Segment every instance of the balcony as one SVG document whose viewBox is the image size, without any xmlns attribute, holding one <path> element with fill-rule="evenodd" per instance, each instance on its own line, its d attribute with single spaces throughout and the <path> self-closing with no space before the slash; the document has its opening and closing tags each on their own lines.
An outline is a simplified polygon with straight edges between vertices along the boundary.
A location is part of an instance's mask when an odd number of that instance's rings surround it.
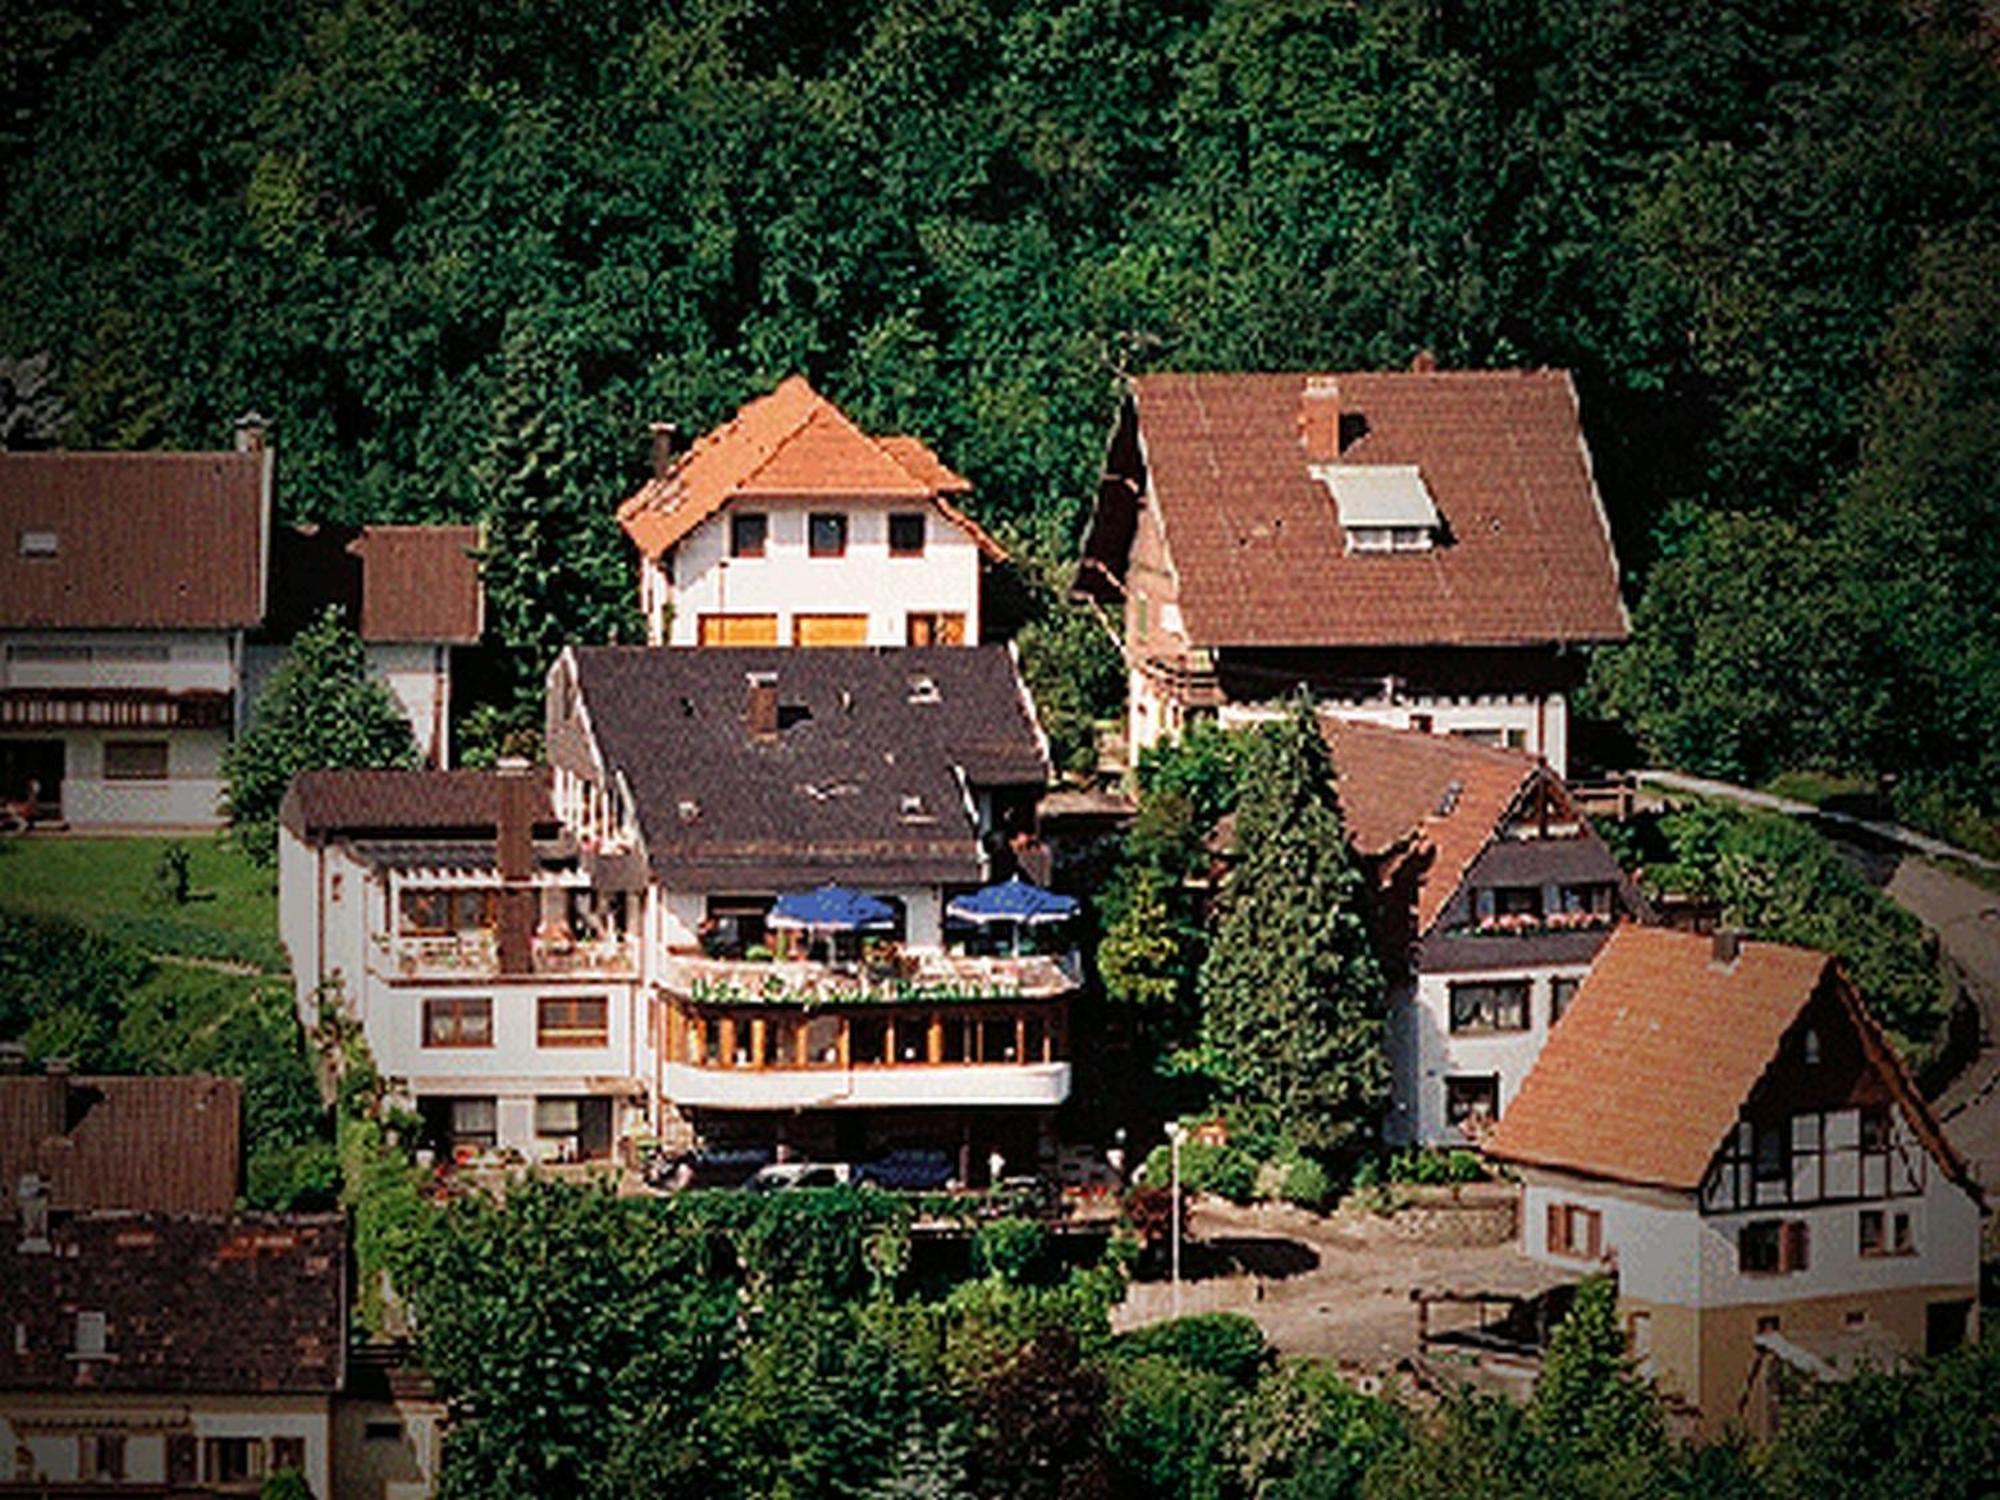
<svg viewBox="0 0 2000 1500">
<path fill-rule="evenodd" d="M 663 964 L 662 981 L 666 990 L 700 1004 L 801 1006 L 807 1008 L 832 1005 L 941 1003 L 1052 998 L 1070 992 L 1080 981 L 1076 954 L 985 957 L 946 953 L 905 953 L 888 962 L 820 962 L 718 958 L 670 951 Z"/>
<path fill-rule="evenodd" d="M 378 949 L 386 951 L 389 977 L 414 980 L 470 977 L 500 977 L 498 938 L 492 929 L 479 928 L 453 934 L 400 935 L 392 940 L 378 939 Z M 537 936 L 531 944 L 532 964 L 525 976 L 637 978 L 639 964 L 637 942 L 629 938 L 574 940 Z"/>
</svg>

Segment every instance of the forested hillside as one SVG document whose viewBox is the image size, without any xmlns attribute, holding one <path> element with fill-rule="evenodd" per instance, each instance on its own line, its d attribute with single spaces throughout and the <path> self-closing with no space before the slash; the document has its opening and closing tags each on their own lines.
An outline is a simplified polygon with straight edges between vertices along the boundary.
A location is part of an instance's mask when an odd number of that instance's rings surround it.
<svg viewBox="0 0 2000 1500">
<path fill-rule="evenodd" d="M 1750 777 L 1797 765 L 1904 772 L 1909 797 L 1990 807 L 2000 768 L 2000 390 L 2000 96 L 1993 29 L 1975 4 L 1925 0 L 1545 0 L 1073 0 L 610 0 L 584 5 L 444 0 L 74 0 L 35 9 L 0 40 L 0 175 L 7 272 L 0 289 L 8 441 L 209 447 L 246 407 L 275 420 L 287 513 L 345 520 L 488 519 L 500 559 L 493 618 L 507 640 L 541 648 L 570 631 L 600 638 L 627 617 L 626 559 L 610 511 L 639 475 L 648 418 L 698 431 L 798 369 L 872 429 L 917 431 L 978 484 L 977 511 L 1044 563 L 1072 552 L 1121 370 L 1399 365 L 1428 348 L 1445 364 L 1555 364 L 1574 368 L 1637 612 L 1639 645 L 1602 664 L 1600 697 L 1668 758 Z"/>
</svg>

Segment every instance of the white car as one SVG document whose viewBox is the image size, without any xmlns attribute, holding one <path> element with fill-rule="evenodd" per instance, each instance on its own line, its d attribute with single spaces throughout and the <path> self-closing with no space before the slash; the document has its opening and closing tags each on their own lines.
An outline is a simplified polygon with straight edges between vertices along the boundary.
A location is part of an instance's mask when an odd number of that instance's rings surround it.
<svg viewBox="0 0 2000 1500">
<path fill-rule="evenodd" d="M 849 1185 L 852 1180 L 852 1167 L 845 1163 L 782 1162 L 763 1167 L 744 1185 L 747 1192 L 770 1192 L 809 1188 L 822 1188 Z"/>
</svg>

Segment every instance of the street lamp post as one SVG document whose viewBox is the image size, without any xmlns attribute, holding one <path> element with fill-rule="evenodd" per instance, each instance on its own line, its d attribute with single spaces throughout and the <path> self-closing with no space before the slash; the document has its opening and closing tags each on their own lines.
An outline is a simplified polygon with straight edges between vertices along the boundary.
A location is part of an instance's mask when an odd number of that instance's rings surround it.
<svg viewBox="0 0 2000 1500">
<path fill-rule="evenodd" d="M 1177 1319 L 1181 1316 L 1181 1254 L 1182 1232 L 1181 1177 L 1181 1146 L 1186 1131 L 1179 1122 L 1169 1122 L 1166 1127 L 1170 1143 L 1171 1178 L 1170 1269 L 1172 1315 Z"/>
</svg>

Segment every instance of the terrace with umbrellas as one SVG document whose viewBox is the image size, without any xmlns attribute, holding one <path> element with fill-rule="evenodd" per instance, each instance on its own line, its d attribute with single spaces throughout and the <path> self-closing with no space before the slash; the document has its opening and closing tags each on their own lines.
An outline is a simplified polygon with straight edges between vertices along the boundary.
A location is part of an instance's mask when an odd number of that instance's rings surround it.
<svg viewBox="0 0 2000 1500">
<path fill-rule="evenodd" d="M 1070 930 L 1077 902 L 1016 877 L 946 899 L 936 946 L 907 943 L 905 914 L 897 900 L 830 883 L 733 908 L 712 903 L 699 954 L 669 954 L 663 979 L 669 996 L 665 1055 L 676 1071 L 731 1072 L 1049 1066 L 1066 1058 L 1066 999 L 1079 980 Z"/>
</svg>

